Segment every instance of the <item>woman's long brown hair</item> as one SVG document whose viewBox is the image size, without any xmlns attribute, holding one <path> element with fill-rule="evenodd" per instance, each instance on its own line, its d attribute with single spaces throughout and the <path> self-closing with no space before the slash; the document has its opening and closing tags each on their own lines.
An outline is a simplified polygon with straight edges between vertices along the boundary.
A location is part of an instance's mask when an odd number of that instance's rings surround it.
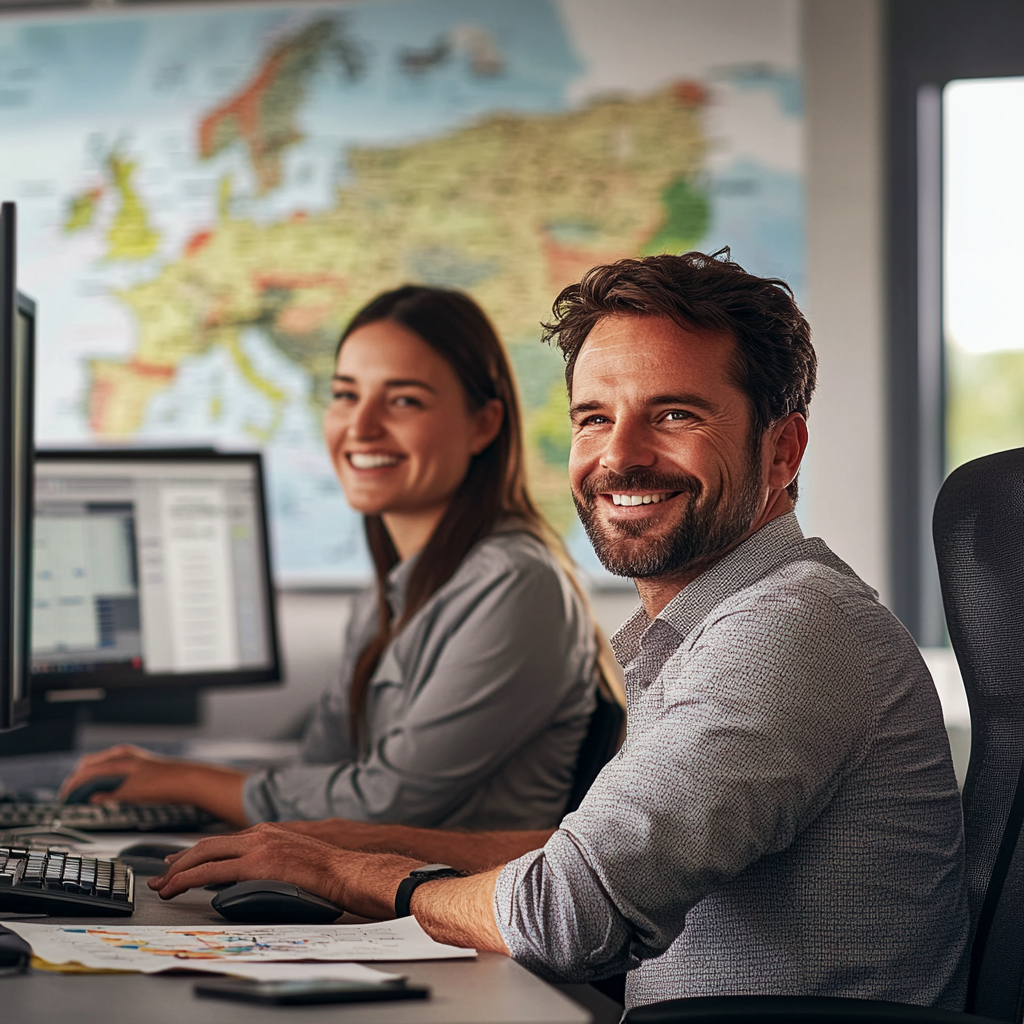
<svg viewBox="0 0 1024 1024">
<path fill-rule="evenodd" d="M 563 563 L 567 560 L 558 538 L 531 500 L 525 483 L 521 417 L 513 377 L 503 346 L 485 313 L 471 298 L 457 291 L 410 285 L 380 295 L 356 314 L 342 336 L 337 351 L 356 329 L 380 321 L 392 321 L 413 332 L 447 361 L 461 381 L 470 410 L 481 409 L 489 400 L 498 399 L 505 410 L 501 427 L 492 444 L 472 458 L 466 475 L 412 570 L 401 617 L 394 623 L 386 595 L 386 576 L 400 558 L 380 515 L 364 515 L 365 531 L 377 578 L 379 622 L 377 634 L 356 660 L 350 692 L 350 721 L 353 738 L 358 742 L 364 731 L 368 684 L 388 643 L 441 586 L 450 579 L 469 550 L 507 517 L 518 517 L 524 528 L 546 544 Z"/>
</svg>

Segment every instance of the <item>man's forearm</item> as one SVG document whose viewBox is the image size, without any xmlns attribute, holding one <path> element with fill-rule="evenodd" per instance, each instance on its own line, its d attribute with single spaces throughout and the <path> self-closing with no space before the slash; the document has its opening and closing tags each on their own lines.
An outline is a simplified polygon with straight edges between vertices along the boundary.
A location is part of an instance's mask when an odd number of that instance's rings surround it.
<svg viewBox="0 0 1024 1024">
<path fill-rule="evenodd" d="M 497 925 L 493 909 L 495 885 L 501 868 L 496 867 L 489 871 L 463 879 L 447 879 L 422 884 L 413 894 L 411 909 L 424 930 L 437 941 L 461 947 L 469 947 L 508 955 L 509 951 Z"/>
<path fill-rule="evenodd" d="M 415 828 L 398 825 L 378 825 L 341 819 L 330 819 L 316 822 L 284 822 L 286 828 L 350 850 L 395 853 L 425 861 L 446 863 L 465 871 L 483 872 L 544 846 L 555 830 L 475 832 L 461 832 Z"/>
<path fill-rule="evenodd" d="M 444 879 L 423 883 L 412 893 L 411 910 L 423 929 L 438 942 L 508 954 L 508 950 L 496 923 L 493 910 L 494 890 L 500 867 L 487 872 L 460 879 Z M 417 861 L 398 855 L 369 855 L 353 853 L 340 855 L 335 902 L 358 915 L 381 919 L 393 918 L 395 897 L 400 883 L 414 867 L 420 866 Z"/>
</svg>

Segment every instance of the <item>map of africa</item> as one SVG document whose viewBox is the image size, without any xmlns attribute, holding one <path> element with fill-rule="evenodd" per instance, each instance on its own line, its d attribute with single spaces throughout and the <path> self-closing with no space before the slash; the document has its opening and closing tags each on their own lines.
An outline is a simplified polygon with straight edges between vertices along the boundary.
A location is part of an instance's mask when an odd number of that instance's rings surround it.
<svg viewBox="0 0 1024 1024">
<path fill-rule="evenodd" d="M 803 281 L 801 119 L 795 0 L 756 0 L 783 27 L 770 36 L 732 30 L 733 45 L 657 47 L 659 37 L 716 36 L 707 4 L 647 4 L 648 17 L 624 21 L 613 0 L 371 0 L 358 3 L 0 19 L 0 197 L 20 203 L 20 283 L 41 304 L 37 435 L 41 444 L 131 442 L 261 447 L 267 460 L 275 567 L 282 583 L 338 582 L 367 573 L 359 520 L 345 505 L 318 432 L 338 336 L 351 314 L 379 291 L 413 280 L 467 290 L 489 311 L 509 349 L 525 408 L 530 486 L 585 568 L 598 568 L 575 517 L 564 478 L 569 438 L 561 358 L 538 341 L 554 295 L 596 263 L 630 255 L 731 245 L 734 257 L 755 272 L 783 275 L 800 293 Z"/>
</svg>

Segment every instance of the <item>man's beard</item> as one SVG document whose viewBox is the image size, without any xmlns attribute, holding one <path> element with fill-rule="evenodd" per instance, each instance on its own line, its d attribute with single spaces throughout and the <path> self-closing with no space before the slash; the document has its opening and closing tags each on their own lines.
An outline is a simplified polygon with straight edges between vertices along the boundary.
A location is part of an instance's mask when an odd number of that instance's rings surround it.
<svg viewBox="0 0 1024 1024">
<path fill-rule="evenodd" d="M 713 561 L 715 556 L 734 545 L 751 527 L 762 508 L 761 466 L 751 452 L 750 464 L 739 491 L 727 505 L 720 487 L 715 493 L 706 493 L 700 481 L 687 474 L 665 475 L 643 470 L 620 475 L 612 473 L 587 478 L 572 495 L 580 518 L 602 564 L 612 574 L 641 579 L 678 574 L 702 567 Z M 622 519 L 608 524 L 601 520 L 596 509 L 598 494 L 611 492 L 622 493 L 637 491 L 689 494 L 680 520 L 668 531 L 658 534 L 668 515 L 676 515 L 670 503 L 665 515 L 653 514 L 640 519 Z"/>
</svg>

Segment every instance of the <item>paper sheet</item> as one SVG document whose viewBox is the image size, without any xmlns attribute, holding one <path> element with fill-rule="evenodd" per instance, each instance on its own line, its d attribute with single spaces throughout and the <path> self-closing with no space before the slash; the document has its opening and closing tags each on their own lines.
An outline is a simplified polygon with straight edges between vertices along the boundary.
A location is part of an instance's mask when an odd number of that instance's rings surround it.
<svg viewBox="0 0 1024 1024">
<path fill-rule="evenodd" d="M 202 963 L 219 965 L 222 971 L 227 964 L 314 961 L 334 962 L 424 960 L 475 957 L 477 951 L 437 943 L 424 932 L 414 917 L 394 921 L 360 925 L 295 926 L 197 926 L 193 927 L 57 925 L 10 921 L 6 926 L 29 942 L 36 956 L 53 964 L 76 963 L 88 967 L 153 973 Z"/>
<path fill-rule="evenodd" d="M 358 963 L 303 962 L 299 963 L 231 963 L 223 965 L 190 961 L 187 970 L 198 970 L 213 974 L 226 974 L 258 981 L 298 981 L 317 980 L 350 981 L 364 983 L 382 983 L 402 979 L 404 975 L 384 972 Z"/>
<path fill-rule="evenodd" d="M 284 963 L 246 963 L 240 962 L 210 963 L 192 960 L 181 964 L 167 963 L 165 970 L 181 970 L 239 977 L 257 981 L 303 981 L 338 980 L 365 983 L 381 983 L 403 979 L 404 975 L 388 973 L 357 963 L 333 963 L 313 961 Z M 70 962 L 55 964 L 33 955 L 29 964 L 33 969 L 52 973 L 101 975 L 138 973 L 134 970 L 115 970 L 90 967 Z"/>
</svg>

